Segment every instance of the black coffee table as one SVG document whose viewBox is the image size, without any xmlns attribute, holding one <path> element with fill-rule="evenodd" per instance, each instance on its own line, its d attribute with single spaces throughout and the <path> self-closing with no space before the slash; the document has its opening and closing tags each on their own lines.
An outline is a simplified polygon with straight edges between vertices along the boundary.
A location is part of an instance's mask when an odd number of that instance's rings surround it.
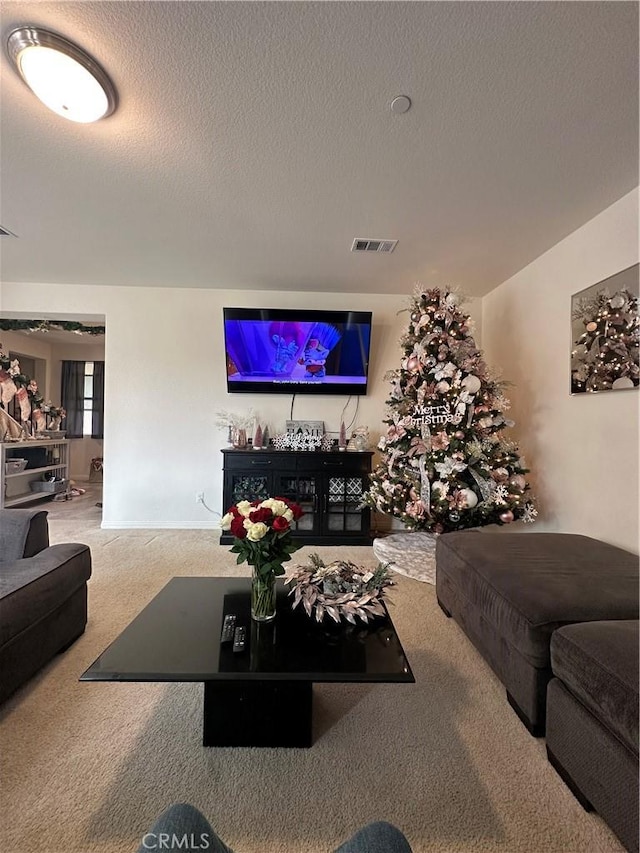
<svg viewBox="0 0 640 853">
<path fill-rule="evenodd" d="M 412 682 L 416 681 L 388 613 L 367 625 L 318 623 L 301 609 L 293 611 L 284 585 L 279 580 L 277 617 L 273 623 L 254 623 L 250 617 L 250 578 L 179 577 L 171 580 L 81 677 L 80 681 L 204 682 L 203 746 L 308 747 L 312 745 L 312 682 Z M 234 653 L 230 644 L 220 645 L 223 617 L 229 612 L 237 615 L 237 624 L 246 626 L 247 642 L 244 652 Z"/>
</svg>

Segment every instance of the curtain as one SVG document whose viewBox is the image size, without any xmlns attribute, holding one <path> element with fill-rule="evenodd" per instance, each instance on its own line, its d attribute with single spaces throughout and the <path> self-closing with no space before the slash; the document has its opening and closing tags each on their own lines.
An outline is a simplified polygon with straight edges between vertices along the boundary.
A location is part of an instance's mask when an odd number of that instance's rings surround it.
<svg viewBox="0 0 640 853">
<path fill-rule="evenodd" d="M 84 384 L 85 361 L 62 361 L 61 402 L 66 411 L 65 429 L 68 438 L 83 438 Z"/>
<path fill-rule="evenodd" d="M 95 439 L 103 439 L 104 433 L 104 361 L 94 361 L 93 386 L 92 413 L 92 432 L 91 437 Z"/>
</svg>

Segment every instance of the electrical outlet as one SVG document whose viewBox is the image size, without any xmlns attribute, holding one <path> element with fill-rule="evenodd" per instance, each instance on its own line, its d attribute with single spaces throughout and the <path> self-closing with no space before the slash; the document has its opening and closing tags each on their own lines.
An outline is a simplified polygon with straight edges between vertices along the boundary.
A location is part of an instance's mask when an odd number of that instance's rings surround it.
<svg viewBox="0 0 640 853">
<path fill-rule="evenodd" d="M 204 492 L 199 492 L 197 493 L 196 494 L 196 503 L 204 503 Z"/>
</svg>

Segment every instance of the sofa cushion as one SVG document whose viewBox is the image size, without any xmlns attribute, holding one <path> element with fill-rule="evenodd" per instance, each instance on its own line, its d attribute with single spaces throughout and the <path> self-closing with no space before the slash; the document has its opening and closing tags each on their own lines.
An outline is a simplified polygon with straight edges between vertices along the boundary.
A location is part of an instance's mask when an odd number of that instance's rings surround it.
<svg viewBox="0 0 640 853">
<path fill-rule="evenodd" d="M 609 730 L 638 755 L 639 699 L 639 622 L 635 620 L 616 621 L 599 621 L 566 626 L 554 632 L 551 639 L 551 664 L 554 675 L 561 680 L 572 694 Z"/>
<path fill-rule="evenodd" d="M 545 533 L 499 534 L 465 531 L 444 534 L 438 538 L 436 554 L 437 572 L 447 575 L 467 599 L 481 611 L 485 619 L 494 626 L 497 635 L 514 647 L 536 668 L 548 667 L 550 662 L 549 644 L 552 632 L 564 624 L 605 619 L 637 619 L 639 614 L 638 593 L 638 557 L 617 547 L 583 535 Z"/>
<path fill-rule="evenodd" d="M 77 589 L 88 580 L 91 574 L 91 553 L 86 545 L 72 543 L 55 545 L 28 559 L 17 560 L 13 563 L 0 565 L 0 646 L 56 609 Z"/>
<path fill-rule="evenodd" d="M 43 547 L 47 546 L 48 542 L 47 511 L 40 509 L 13 509 L 11 510 L 0 510 L 0 564 L 9 563 L 22 558 L 31 556 Z"/>
</svg>

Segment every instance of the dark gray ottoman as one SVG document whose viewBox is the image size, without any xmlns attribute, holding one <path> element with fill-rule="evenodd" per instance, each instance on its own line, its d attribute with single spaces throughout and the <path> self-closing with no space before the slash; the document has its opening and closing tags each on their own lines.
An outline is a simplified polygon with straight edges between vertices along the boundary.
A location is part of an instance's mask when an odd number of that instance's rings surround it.
<svg viewBox="0 0 640 853">
<path fill-rule="evenodd" d="M 638 811 L 639 786 L 638 741 L 639 711 L 639 622 L 634 621 L 603 621 L 571 625 L 555 631 L 551 640 L 551 664 L 554 676 L 548 684 L 546 734 L 548 759 L 585 808 L 594 808 L 613 830 L 627 850 L 637 853 L 639 828 Z"/>
<path fill-rule="evenodd" d="M 547 683 L 551 677 L 549 640 L 555 629 L 566 624 L 606 619 L 621 620 L 638 618 L 638 557 L 619 548 L 585 536 L 570 534 L 538 533 L 507 534 L 465 531 L 444 534 L 438 538 L 436 550 L 436 589 L 439 604 L 448 616 L 453 616 L 505 685 L 509 701 L 533 735 L 544 734 Z"/>
</svg>

